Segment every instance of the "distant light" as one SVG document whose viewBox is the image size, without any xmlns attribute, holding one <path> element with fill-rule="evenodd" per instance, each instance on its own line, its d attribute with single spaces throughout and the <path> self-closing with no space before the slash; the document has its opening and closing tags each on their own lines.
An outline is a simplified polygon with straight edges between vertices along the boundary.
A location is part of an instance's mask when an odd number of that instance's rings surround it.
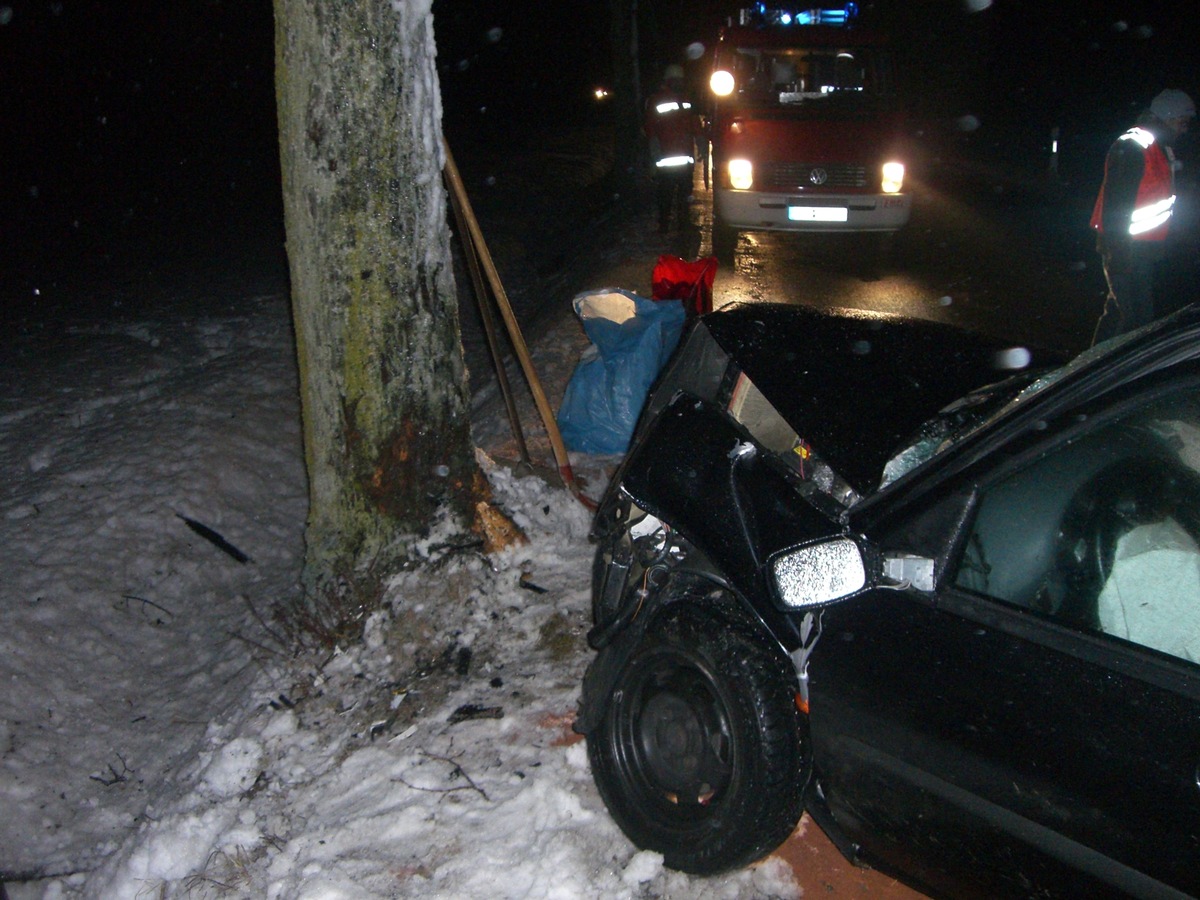
<svg viewBox="0 0 1200 900">
<path fill-rule="evenodd" d="M 882 168 L 881 189 L 884 193 L 894 194 L 902 191 L 905 172 L 904 163 L 892 160 L 884 163 Z"/>
<path fill-rule="evenodd" d="M 596 87 L 593 92 L 595 100 L 599 102 L 606 100 L 610 97 L 610 93 L 605 87 Z"/>
<path fill-rule="evenodd" d="M 826 7 L 809 8 L 801 10 L 785 9 L 760 2 L 751 7 L 743 8 L 740 14 L 741 25 L 752 24 L 785 27 L 796 26 L 800 27 L 821 25 L 838 27 L 850 25 L 858 15 L 857 2 L 845 2 Z"/>
<path fill-rule="evenodd" d="M 710 78 L 710 88 L 714 94 L 721 97 L 728 96 L 733 92 L 735 85 L 733 74 L 725 70 L 716 70 Z"/>
<path fill-rule="evenodd" d="M 727 167 L 732 188 L 739 190 L 749 190 L 753 184 L 753 164 L 747 159 L 733 159 L 728 162 Z"/>
</svg>

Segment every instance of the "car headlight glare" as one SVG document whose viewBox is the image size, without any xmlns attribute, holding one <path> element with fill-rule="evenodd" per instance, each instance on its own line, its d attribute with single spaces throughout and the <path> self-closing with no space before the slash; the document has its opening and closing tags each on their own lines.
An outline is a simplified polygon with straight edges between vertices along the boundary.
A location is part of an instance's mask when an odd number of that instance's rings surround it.
<svg viewBox="0 0 1200 900">
<path fill-rule="evenodd" d="M 882 168 L 882 191 L 885 193 L 898 193 L 902 190 L 905 171 L 904 163 L 896 161 L 885 162 Z"/>
<path fill-rule="evenodd" d="M 729 96 L 733 92 L 735 85 L 733 74 L 726 70 L 718 70 L 713 72 L 710 78 L 710 88 L 714 94 L 719 97 Z"/>
<path fill-rule="evenodd" d="M 753 184 L 753 165 L 749 160 L 741 159 L 735 159 L 728 162 L 728 171 L 731 185 L 734 189 L 743 190 L 749 190 Z"/>
</svg>

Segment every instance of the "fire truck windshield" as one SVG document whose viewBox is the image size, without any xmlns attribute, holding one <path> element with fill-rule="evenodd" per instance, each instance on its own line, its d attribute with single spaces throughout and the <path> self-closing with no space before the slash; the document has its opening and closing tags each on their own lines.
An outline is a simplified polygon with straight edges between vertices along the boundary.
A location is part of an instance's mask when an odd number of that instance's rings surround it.
<svg viewBox="0 0 1200 900">
<path fill-rule="evenodd" d="M 815 102 L 837 104 L 866 105 L 891 95 L 891 81 L 885 52 L 875 47 L 819 47 L 751 48 L 739 47 L 717 67 L 732 77 L 732 90 L 721 89 L 714 74 L 713 91 L 723 94 L 722 100 L 739 106 L 768 107 L 784 107 Z"/>
</svg>

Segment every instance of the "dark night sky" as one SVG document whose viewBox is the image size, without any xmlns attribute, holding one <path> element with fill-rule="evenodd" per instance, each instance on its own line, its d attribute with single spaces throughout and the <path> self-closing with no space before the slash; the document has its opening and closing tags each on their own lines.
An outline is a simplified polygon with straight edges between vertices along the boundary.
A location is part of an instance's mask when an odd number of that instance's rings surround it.
<svg viewBox="0 0 1200 900">
<path fill-rule="evenodd" d="M 273 130 L 271 0 L 0 0 L 0 120 L 8 141 L 6 174 L 27 181 L 55 181 L 63 161 L 115 171 L 136 160 L 142 169 L 187 163 L 188 156 L 261 154 Z M 1174 0 L 1093 0 L 1086 2 L 998 0 L 981 13 L 966 14 L 966 0 L 870 0 L 859 5 L 886 22 L 900 40 L 916 110 L 954 114 L 969 107 L 982 116 L 992 109 L 1039 120 L 1124 118 L 1129 104 L 1139 104 L 1167 83 L 1195 92 L 1198 62 L 1196 14 Z M 592 84 L 604 82 L 609 64 L 608 7 L 604 0 L 437 0 L 434 7 L 448 120 L 503 114 L 547 118 L 581 99 Z M 642 0 L 642 42 L 649 69 L 674 60 L 685 42 L 712 33 L 725 3 Z"/>
<path fill-rule="evenodd" d="M 45 294 L 51 273 L 74 275 L 136 243 L 150 254 L 165 255 L 224 231 L 226 240 L 241 232 L 268 227 L 280 214 L 277 142 L 274 123 L 273 24 L 270 3 L 201 0 L 0 0 L 0 130 L 5 142 L 0 177 L 0 303 L 21 298 L 37 287 Z M 126 260 L 96 277 L 113 277 Z M 90 287 L 80 274 L 76 290 Z M 252 209 L 256 222 L 241 213 Z"/>
<path fill-rule="evenodd" d="M 82 165 L 85 174 L 121 171 L 136 162 L 153 176 L 161 166 L 186 165 L 189 157 L 211 153 L 235 154 L 261 150 L 262 138 L 272 130 L 272 22 L 269 2 L 222 2 L 130 0 L 10 0 L 11 19 L 0 30 L 0 113 L 17 168 L 28 170 L 36 181 L 56 182 L 68 165 Z"/>
<path fill-rule="evenodd" d="M 0 129 L 5 141 L 0 176 L 0 207 L 8 253 L 21 237 L 39 239 L 100 210 L 116 210 L 130 222 L 183 202 L 198 221 L 219 222 L 241 207 L 278 209 L 273 80 L 273 10 L 270 0 L 0 0 Z M 1101 148 L 1161 86 L 1177 86 L 1199 97 L 1197 14 L 1179 0 L 1094 0 L 1087 2 L 1000 0 L 979 13 L 966 13 L 966 0 L 869 0 L 861 5 L 894 32 L 906 79 L 905 101 L 913 113 L 933 119 L 976 113 L 996 146 L 1005 147 L 1008 134 L 1060 124 L 1071 131 L 1096 135 Z M 611 57 L 607 0 L 435 0 L 434 9 L 448 133 L 491 136 L 512 125 L 543 127 L 584 110 L 589 88 L 606 80 Z M 676 61 L 686 41 L 714 35 L 724 5 L 715 0 L 641 0 L 641 38 L 648 79 L 666 62 Z"/>
</svg>

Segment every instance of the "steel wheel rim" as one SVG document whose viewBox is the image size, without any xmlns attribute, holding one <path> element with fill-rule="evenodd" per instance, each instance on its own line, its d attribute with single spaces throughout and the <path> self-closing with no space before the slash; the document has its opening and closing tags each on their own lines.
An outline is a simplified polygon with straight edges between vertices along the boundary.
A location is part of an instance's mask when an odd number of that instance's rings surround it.
<svg viewBox="0 0 1200 900">
<path fill-rule="evenodd" d="M 620 764 L 629 782 L 644 799 L 668 818 L 691 820 L 705 816 L 727 792 L 736 770 L 736 749 L 727 703 L 709 666 L 687 654 L 661 650 L 642 659 L 618 698 L 614 698 L 617 721 L 615 737 Z"/>
</svg>

